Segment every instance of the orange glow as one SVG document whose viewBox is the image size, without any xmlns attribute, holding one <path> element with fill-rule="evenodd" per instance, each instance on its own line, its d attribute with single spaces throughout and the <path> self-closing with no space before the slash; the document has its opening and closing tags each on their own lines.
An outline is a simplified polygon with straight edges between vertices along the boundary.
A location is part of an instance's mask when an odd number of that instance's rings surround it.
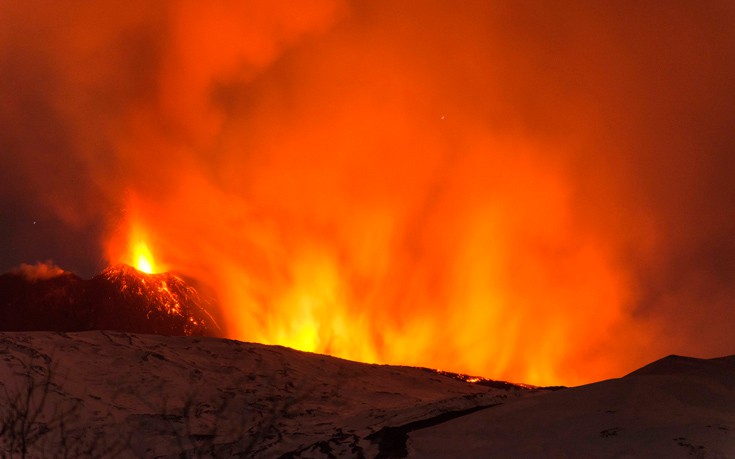
<svg viewBox="0 0 735 459">
<path fill-rule="evenodd" d="M 139 223 L 135 222 L 131 226 L 128 238 L 127 250 L 121 261 L 145 273 L 150 274 L 160 273 L 166 270 L 155 262 L 153 254 L 148 244 L 146 235 Z"/>
<path fill-rule="evenodd" d="M 68 222 L 105 215 L 109 226 L 103 245 L 109 263 L 125 262 L 147 272 L 176 271 L 216 291 L 226 337 L 288 346 L 362 361 L 425 366 L 465 374 L 542 385 L 571 385 L 620 375 L 657 355 L 651 325 L 634 310 L 639 292 L 629 260 L 646 253 L 668 229 L 653 226 L 633 178 L 638 169 L 660 164 L 637 154 L 658 149 L 647 142 L 637 151 L 633 138 L 659 117 L 645 110 L 658 105 L 649 93 L 664 94 L 658 84 L 679 70 L 710 65 L 649 65 L 666 73 L 644 85 L 632 84 L 640 61 L 620 53 L 640 50 L 634 38 L 627 49 L 616 34 L 628 30 L 628 14 L 617 28 L 607 22 L 616 9 L 574 7 L 574 16 L 548 4 L 543 9 L 515 7 L 513 2 L 351 2 L 314 0 L 297 7 L 282 0 L 182 2 L 137 2 L 135 8 L 97 2 L 74 9 L 43 9 L 42 22 L 64 18 L 55 34 L 37 34 L 55 58 L 31 68 L 62 74 L 49 91 L 58 97 L 42 106 L 63 119 L 56 143 L 75 151 L 72 165 L 93 177 L 85 190 L 91 201 L 79 203 L 71 191 L 58 205 Z M 17 59 L 45 54 L 31 47 Z M 669 56 L 652 47 L 656 60 Z M 54 150 L 34 143 L 29 150 Z M 629 110 L 624 101 L 645 105 Z M 36 100 L 21 93 L 18 101 Z"/>
<path fill-rule="evenodd" d="M 125 247 L 112 262 L 126 261 L 147 272 L 151 246 L 167 265 L 209 284 L 218 293 L 228 338 L 282 345 L 366 362 L 417 365 L 540 385 L 570 384 L 610 370 L 604 363 L 587 358 L 603 343 L 614 341 L 624 320 L 625 280 L 613 267 L 602 242 L 575 230 L 570 215 L 569 193 L 560 170 L 552 163 L 542 163 L 534 155 L 535 148 L 488 140 L 486 147 L 511 152 L 515 159 L 507 164 L 474 152 L 459 161 L 452 172 L 456 178 L 421 227 L 414 227 L 411 205 L 403 196 L 364 202 L 356 206 L 332 192 L 304 201 L 299 190 L 283 186 L 265 192 L 262 199 L 273 206 L 272 215 L 194 175 L 184 175 L 167 202 L 131 199 Z M 319 215 L 323 206 L 332 207 L 329 214 Z M 335 217 L 341 224 L 329 228 Z M 365 185 L 375 179 L 363 177 Z M 267 176 L 278 170 L 262 171 Z"/>
<path fill-rule="evenodd" d="M 139 241 L 134 243 L 132 249 L 134 262 L 133 266 L 140 271 L 151 274 L 156 272 L 154 267 L 153 260 L 150 250 L 145 242 Z"/>
<path fill-rule="evenodd" d="M 629 297 L 625 273 L 617 269 L 606 241 L 578 224 L 572 182 L 564 163 L 564 146 L 499 131 L 479 122 L 450 97 L 437 96 L 430 106 L 422 97 L 432 92 L 432 82 L 421 71 L 423 64 L 371 35 L 348 34 L 311 53 L 293 54 L 290 64 L 299 70 L 297 85 L 290 89 L 264 84 L 251 96 L 262 103 L 240 107 L 247 114 L 224 121 L 225 109 L 211 102 L 211 89 L 242 67 L 267 72 L 276 54 L 275 46 L 291 39 L 289 35 L 263 38 L 263 48 L 248 40 L 247 27 L 216 28 L 221 15 L 231 24 L 249 21 L 247 12 L 207 10 L 203 21 L 196 3 L 183 3 L 177 12 L 182 35 L 162 67 L 158 105 L 131 111 L 117 146 L 136 196 L 127 202 L 126 250 L 108 250 L 111 262 L 125 261 L 154 272 L 148 246 L 172 268 L 207 283 L 218 293 L 228 337 L 287 346 L 367 362 L 417 365 L 541 385 L 570 384 L 608 375 L 612 365 L 598 352 L 620 337 Z M 282 28 L 299 35 L 305 25 L 281 10 L 272 13 Z M 170 125 L 182 130 L 184 141 L 173 141 L 165 135 Z M 290 105 L 277 106 L 288 89 Z M 237 76 L 245 82 L 256 75 L 245 71 Z M 215 151 L 214 160 L 195 151 Z M 157 125 L 160 114 L 166 117 L 167 127 Z M 319 18 L 312 27 L 319 31 L 324 21 Z M 378 57 L 370 53 L 376 46 L 383 51 Z"/>
<path fill-rule="evenodd" d="M 151 246 L 152 241 L 148 232 L 143 225 L 142 215 L 140 214 L 138 200 L 131 195 L 128 205 L 126 220 L 122 222 L 115 232 L 110 234 L 106 244 L 106 255 L 111 264 L 124 263 L 146 274 L 155 274 L 167 271 L 167 266 L 155 259 Z"/>
</svg>

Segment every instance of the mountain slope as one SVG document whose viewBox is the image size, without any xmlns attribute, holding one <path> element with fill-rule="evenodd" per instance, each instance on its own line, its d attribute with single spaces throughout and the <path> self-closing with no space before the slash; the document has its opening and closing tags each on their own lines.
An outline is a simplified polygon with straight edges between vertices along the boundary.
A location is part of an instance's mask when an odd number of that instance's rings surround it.
<svg viewBox="0 0 735 459">
<path fill-rule="evenodd" d="M 80 333 L 35 332 L 23 333 L 0 333 L 0 397 L 6 393 L 6 400 L 0 400 L 0 415 L 7 415 L 9 402 L 23 397 L 29 386 L 35 387 L 32 406 L 46 397 L 34 428 L 44 433 L 31 443 L 31 452 L 65 451 L 74 444 L 71 456 L 119 455 L 123 457 L 176 457 L 182 453 L 234 457 L 375 457 L 381 451 L 381 440 L 370 436 L 385 428 L 430 419 L 449 413 L 487 406 L 543 392 L 515 386 L 499 389 L 467 383 L 419 368 L 363 364 L 276 346 L 259 345 L 215 338 L 150 336 L 115 332 L 93 331 Z M 64 422 L 53 421 L 64 416 Z"/>
<path fill-rule="evenodd" d="M 412 433 L 409 440 L 410 457 L 432 458 L 475 457 L 514 458 L 522 457 L 557 458 L 665 457 L 670 458 L 735 458 L 735 356 L 708 360 L 674 356 L 669 356 L 646 366 L 624 377 L 556 392 L 483 411 Z"/>
<path fill-rule="evenodd" d="M 735 356 L 708 360 L 669 356 L 623 377 L 574 388 L 552 391 L 508 384 L 478 385 L 423 368 L 365 364 L 283 348 L 208 337 L 139 335 L 119 332 L 91 331 L 79 333 L 43 332 L 1 332 L 0 341 L 0 451 L 19 455 L 24 447 L 31 457 L 172 457 L 361 458 L 435 457 L 510 458 L 600 457 L 735 458 Z"/>
</svg>

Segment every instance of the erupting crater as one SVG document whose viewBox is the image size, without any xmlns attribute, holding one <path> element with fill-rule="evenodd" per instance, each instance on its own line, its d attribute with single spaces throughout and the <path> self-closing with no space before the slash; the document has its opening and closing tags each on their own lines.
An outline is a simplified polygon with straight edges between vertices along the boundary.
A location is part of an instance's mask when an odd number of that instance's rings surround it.
<svg viewBox="0 0 735 459">
<path fill-rule="evenodd" d="M 33 267 L 26 267 L 0 276 L 0 328 L 4 331 L 69 331 L 108 330 L 165 335 L 221 336 L 220 328 L 210 312 L 216 307 L 213 301 L 205 299 L 185 280 L 173 273 L 148 274 L 125 264 L 117 264 L 106 269 L 91 279 L 85 280 L 71 273 L 59 270 L 51 276 L 35 276 Z"/>
</svg>

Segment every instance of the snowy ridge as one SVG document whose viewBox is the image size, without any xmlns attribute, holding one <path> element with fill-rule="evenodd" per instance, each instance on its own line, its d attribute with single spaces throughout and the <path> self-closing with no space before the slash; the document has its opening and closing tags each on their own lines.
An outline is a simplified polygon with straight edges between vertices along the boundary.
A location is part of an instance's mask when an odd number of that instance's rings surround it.
<svg viewBox="0 0 735 459">
<path fill-rule="evenodd" d="M 48 386 L 49 391 L 36 390 L 34 405 L 44 398 L 41 416 L 34 420 L 36 432 L 44 432 L 29 445 L 30 452 L 48 458 L 48 451 L 58 451 L 73 456 L 176 457 L 183 453 L 193 456 L 292 457 L 376 457 L 381 444 L 367 437 L 386 427 L 399 426 L 462 410 L 491 405 L 543 392 L 521 389 L 502 390 L 475 385 L 434 374 L 420 368 L 365 364 L 283 348 L 208 337 L 170 337 L 114 332 L 94 331 L 75 333 L 47 332 L 0 332 L 0 396 L 17 399 L 31 379 L 37 387 Z M 53 421 L 63 413 L 73 413 L 60 423 Z"/>
<path fill-rule="evenodd" d="M 735 458 L 735 357 L 704 360 L 670 355 L 624 377 L 564 390 L 530 389 L 514 385 L 494 387 L 468 383 L 424 368 L 364 364 L 285 348 L 206 337 L 141 335 L 121 332 L 91 331 L 75 333 L 51 332 L 0 332 L 0 451 L 14 458 L 24 450 L 32 457 L 127 457 L 420 458 L 490 457 L 495 458 L 611 458 L 616 457 Z"/>
<path fill-rule="evenodd" d="M 735 356 L 705 360 L 687 357 L 669 356 L 645 366 L 624 377 L 555 392 L 486 410 L 413 433 L 408 440 L 410 457 L 433 458 L 468 457 L 516 458 L 521 457 L 559 458 L 735 458 Z"/>
</svg>

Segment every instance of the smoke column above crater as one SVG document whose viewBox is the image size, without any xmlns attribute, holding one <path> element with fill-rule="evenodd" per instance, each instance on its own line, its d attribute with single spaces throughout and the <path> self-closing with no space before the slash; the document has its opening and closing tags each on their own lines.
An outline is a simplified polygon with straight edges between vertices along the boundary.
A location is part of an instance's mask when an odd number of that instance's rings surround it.
<svg viewBox="0 0 735 459">
<path fill-rule="evenodd" d="M 574 384 L 618 375 L 669 352 L 709 356 L 734 352 L 730 326 L 735 268 L 732 109 L 735 98 L 735 8 L 724 2 L 659 6 L 654 2 L 607 5 L 541 2 L 527 8 L 514 2 L 348 2 L 324 1 L 303 2 L 297 10 L 285 2 L 131 2 L 122 7 L 110 2 L 0 2 L 0 65 L 5 76 L 0 86 L 0 145 L 5 165 L 0 175 L 3 233 L 15 256 L 49 257 L 66 269 L 64 257 L 84 266 L 125 261 L 137 231 L 159 265 L 195 278 L 217 291 L 229 338 L 282 344 L 364 361 L 419 365 L 536 384 Z M 26 219 L 37 214 L 54 223 L 54 229 L 28 231 Z M 35 255 L 36 240 L 53 240 L 58 254 Z M 37 260 L 8 258 L 8 267 Z"/>
</svg>

